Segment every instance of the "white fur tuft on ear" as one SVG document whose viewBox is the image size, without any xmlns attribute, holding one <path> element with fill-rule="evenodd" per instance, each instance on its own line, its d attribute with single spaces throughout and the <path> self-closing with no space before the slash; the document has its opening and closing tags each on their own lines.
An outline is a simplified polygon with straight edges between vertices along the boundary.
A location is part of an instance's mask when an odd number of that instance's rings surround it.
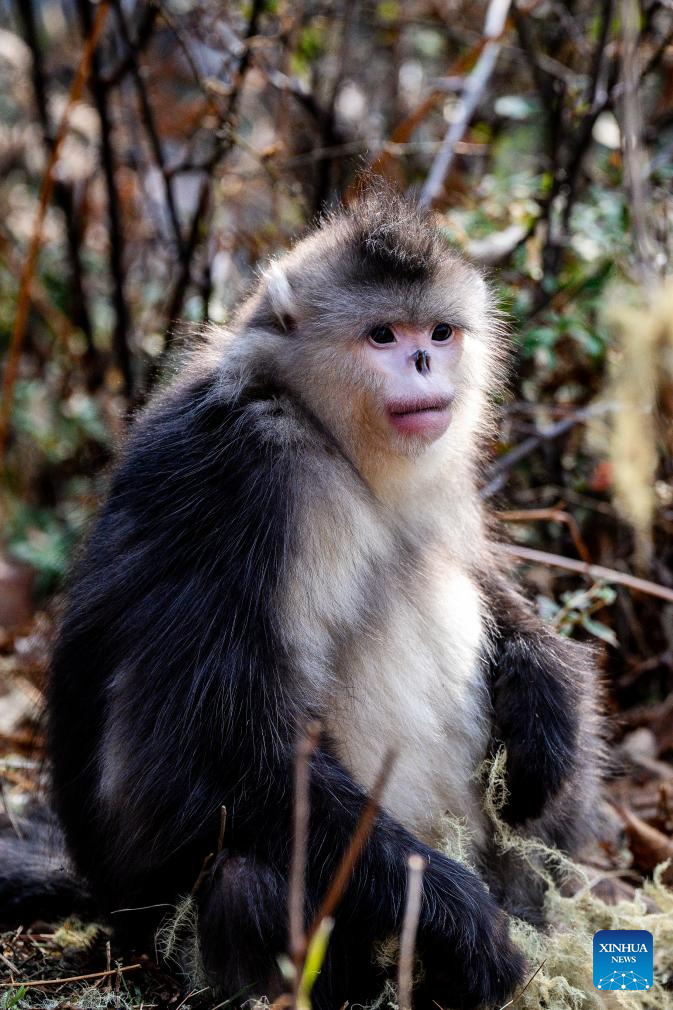
<svg viewBox="0 0 673 1010">
<path fill-rule="evenodd" d="M 265 278 L 269 297 L 273 311 L 281 323 L 286 326 L 288 318 L 293 318 L 295 314 L 295 304 L 293 292 L 285 272 L 280 262 L 276 260 L 272 262 L 265 272 Z"/>
</svg>

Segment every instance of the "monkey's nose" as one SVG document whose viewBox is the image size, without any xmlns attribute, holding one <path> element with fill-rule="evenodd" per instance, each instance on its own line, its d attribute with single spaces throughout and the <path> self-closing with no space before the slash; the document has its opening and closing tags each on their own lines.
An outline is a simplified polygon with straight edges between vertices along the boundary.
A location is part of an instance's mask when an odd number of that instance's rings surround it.
<svg viewBox="0 0 673 1010">
<path fill-rule="evenodd" d="M 412 357 L 416 369 L 419 374 L 425 374 L 430 372 L 430 357 L 429 352 L 418 349 Z"/>
</svg>

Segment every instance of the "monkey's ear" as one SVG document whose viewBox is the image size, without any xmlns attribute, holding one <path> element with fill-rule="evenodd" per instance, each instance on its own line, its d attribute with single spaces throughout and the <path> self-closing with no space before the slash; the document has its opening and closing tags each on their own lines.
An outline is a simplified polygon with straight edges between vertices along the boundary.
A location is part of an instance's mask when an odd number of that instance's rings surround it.
<svg viewBox="0 0 673 1010">
<path fill-rule="evenodd" d="M 270 308 L 273 315 L 284 332 L 290 332 L 295 328 L 296 314 L 296 299 L 287 275 L 280 262 L 274 260 L 265 272 L 266 290 Z"/>
</svg>

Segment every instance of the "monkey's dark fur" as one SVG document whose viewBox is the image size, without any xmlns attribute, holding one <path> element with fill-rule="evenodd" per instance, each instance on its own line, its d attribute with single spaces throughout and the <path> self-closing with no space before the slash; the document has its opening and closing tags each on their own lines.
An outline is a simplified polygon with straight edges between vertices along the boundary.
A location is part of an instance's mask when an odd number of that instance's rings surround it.
<svg viewBox="0 0 673 1010">
<path fill-rule="evenodd" d="M 200 956 L 207 979 L 224 998 L 240 992 L 275 996 L 282 986 L 275 955 L 287 949 L 287 882 L 291 849 L 294 745 L 307 720 L 320 718 L 326 730 L 311 765 L 306 917 L 313 914 L 353 833 L 370 784 L 354 772 L 368 757 L 350 738 L 349 722 L 329 715 L 341 697 L 381 667 L 370 657 L 393 628 L 402 645 L 412 632 L 424 643 L 430 558 L 446 530 L 450 571 L 473 586 L 484 616 L 474 687 L 461 688 L 447 722 L 461 731 L 446 742 L 446 775 L 460 766 L 478 718 L 490 724 L 476 759 L 507 745 L 509 800 L 505 815 L 524 830 L 572 852 L 586 831 L 597 782 L 591 660 L 585 649 L 561 639 L 539 621 L 501 571 L 484 530 L 476 487 L 481 428 L 489 394 L 502 383 L 506 343 L 481 277 L 447 246 L 432 222 L 399 200 L 374 196 L 335 216 L 264 275 L 227 336 L 217 336 L 152 403 L 134 424 L 73 585 L 52 668 L 47 700 L 54 803 L 74 866 L 103 910 L 176 902 L 192 888 L 206 855 L 216 846 L 221 806 L 227 806 L 225 843 L 196 894 Z M 506 919 L 497 902 L 535 918 L 540 896 L 519 868 L 493 854 L 487 826 L 475 831 L 475 862 L 491 888 L 395 819 L 393 796 L 377 821 L 340 906 L 326 964 L 312 996 L 318 1010 L 368 1000 L 381 987 L 371 945 L 400 931 L 409 853 L 427 858 L 418 942 L 425 973 L 415 992 L 415 1006 L 499 1006 L 522 977 L 523 959 L 508 939 Z M 427 315 L 448 320 L 468 333 L 463 376 L 444 487 L 435 493 L 420 451 L 399 464 L 421 481 L 412 514 L 387 492 L 385 451 L 348 424 L 367 425 L 356 390 L 363 377 L 350 359 L 340 366 L 339 348 L 378 321 Z M 479 419 L 462 423 L 472 399 L 479 395 Z M 443 669 L 429 643 L 424 668 Z M 465 805 L 474 786 L 466 773 L 459 790 Z M 442 767 L 422 767 L 416 776 L 442 778 Z M 463 601 L 449 596 L 441 604 L 462 614 Z M 370 747 L 386 748 L 376 721 Z M 408 669 L 408 693 L 413 702 L 417 671 Z M 127 913 L 127 929 L 141 922 L 143 913 Z M 467 354 L 482 355 L 484 368 L 471 364 Z"/>
</svg>

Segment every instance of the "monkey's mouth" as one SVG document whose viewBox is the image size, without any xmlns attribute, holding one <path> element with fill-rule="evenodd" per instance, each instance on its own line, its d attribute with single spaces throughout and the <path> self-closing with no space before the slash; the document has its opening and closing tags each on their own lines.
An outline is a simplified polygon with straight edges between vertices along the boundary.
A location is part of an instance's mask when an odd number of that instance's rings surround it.
<svg viewBox="0 0 673 1010">
<path fill-rule="evenodd" d="M 400 433 L 412 435 L 420 435 L 432 438 L 437 438 L 446 430 L 450 422 L 452 400 L 447 397 L 436 397 L 390 402 L 387 406 L 388 416 L 394 428 Z"/>
</svg>

